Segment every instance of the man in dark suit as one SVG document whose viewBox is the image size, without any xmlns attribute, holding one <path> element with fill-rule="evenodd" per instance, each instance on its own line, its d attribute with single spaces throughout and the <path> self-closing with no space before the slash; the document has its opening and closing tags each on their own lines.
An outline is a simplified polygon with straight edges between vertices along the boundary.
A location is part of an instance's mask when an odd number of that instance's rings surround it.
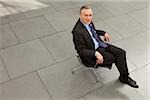
<svg viewBox="0 0 150 100">
<path fill-rule="evenodd" d="M 76 49 L 82 61 L 87 67 L 91 67 L 95 65 L 97 62 L 97 67 L 102 66 L 111 69 L 112 64 L 115 63 L 116 66 L 120 74 L 119 79 L 120 82 L 127 84 L 132 87 L 137 88 L 139 87 L 134 80 L 129 77 L 129 74 L 126 59 L 126 52 L 122 49 L 104 42 L 103 41 L 100 37 L 100 35 L 103 36 L 105 41 L 109 41 L 110 39 L 109 34 L 104 31 L 100 30 L 96 30 L 92 21 L 92 17 L 93 13 L 92 9 L 88 6 L 82 6 L 80 10 L 80 17 L 79 19 L 75 25 L 72 31 L 73 35 L 73 41 Z"/>
</svg>

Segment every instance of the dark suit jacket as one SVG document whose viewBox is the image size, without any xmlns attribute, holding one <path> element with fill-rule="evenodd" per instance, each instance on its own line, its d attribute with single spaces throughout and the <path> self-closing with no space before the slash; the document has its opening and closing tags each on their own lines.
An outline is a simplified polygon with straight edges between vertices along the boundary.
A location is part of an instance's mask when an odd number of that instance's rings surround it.
<svg viewBox="0 0 150 100">
<path fill-rule="evenodd" d="M 73 40 L 75 47 L 76 50 L 80 57 L 82 61 L 86 66 L 90 67 L 94 66 L 96 62 L 95 51 L 94 43 L 88 31 L 84 25 L 80 20 L 80 18 L 75 25 L 72 31 L 73 36 Z M 105 33 L 105 31 L 100 30 L 96 30 L 95 28 L 97 34 L 100 35 L 104 35 Z M 92 23 L 94 27 L 94 25 L 92 22 L 91 25 Z"/>
</svg>

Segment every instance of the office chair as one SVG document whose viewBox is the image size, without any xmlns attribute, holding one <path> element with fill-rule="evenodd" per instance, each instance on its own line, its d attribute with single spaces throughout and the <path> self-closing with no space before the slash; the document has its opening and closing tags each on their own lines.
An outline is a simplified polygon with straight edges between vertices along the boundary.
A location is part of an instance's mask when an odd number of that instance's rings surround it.
<svg viewBox="0 0 150 100">
<path fill-rule="evenodd" d="M 72 69 L 72 74 L 75 74 L 75 71 L 80 70 L 80 69 L 83 69 L 84 67 L 87 68 L 94 76 L 95 78 L 97 83 L 99 82 L 99 76 L 97 72 L 97 68 L 96 67 L 97 66 L 97 63 L 93 67 L 88 67 L 86 65 L 82 63 L 80 56 L 79 55 L 77 55 L 78 60 L 81 63 L 81 66 L 77 67 L 76 68 Z M 82 66 L 83 65 L 83 66 Z"/>
</svg>

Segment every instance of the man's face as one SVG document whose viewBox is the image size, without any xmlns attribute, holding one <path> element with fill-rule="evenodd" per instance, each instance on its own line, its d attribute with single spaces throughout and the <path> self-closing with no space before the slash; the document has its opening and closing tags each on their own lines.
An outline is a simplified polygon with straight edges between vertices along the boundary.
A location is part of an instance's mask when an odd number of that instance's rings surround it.
<svg viewBox="0 0 150 100">
<path fill-rule="evenodd" d="M 86 24 L 90 24 L 92 20 L 92 15 L 93 13 L 91 9 L 82 9 L 80 15 L 80 19 Z"/>
</svg>

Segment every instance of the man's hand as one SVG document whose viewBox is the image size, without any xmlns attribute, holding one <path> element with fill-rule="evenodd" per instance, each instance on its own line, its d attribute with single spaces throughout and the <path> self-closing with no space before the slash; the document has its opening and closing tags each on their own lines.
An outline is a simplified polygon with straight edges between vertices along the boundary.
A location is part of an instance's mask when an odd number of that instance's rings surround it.
<svg viewBox="0 0 150 100">
<path fill-rule="evenodd" d="M 108 42 L 110 41 L 110 37 L 107 32 L 106 34 L 105 32 L 104 36 L 104 40 Z"/>
<path fill-rule="evenodd" d="M 95 53 L 96 59 L 97 57 L 96 63 L 98 64 L 102 64 L 104 60 L 102 55 L 97 51 Z"/>
</svg>

